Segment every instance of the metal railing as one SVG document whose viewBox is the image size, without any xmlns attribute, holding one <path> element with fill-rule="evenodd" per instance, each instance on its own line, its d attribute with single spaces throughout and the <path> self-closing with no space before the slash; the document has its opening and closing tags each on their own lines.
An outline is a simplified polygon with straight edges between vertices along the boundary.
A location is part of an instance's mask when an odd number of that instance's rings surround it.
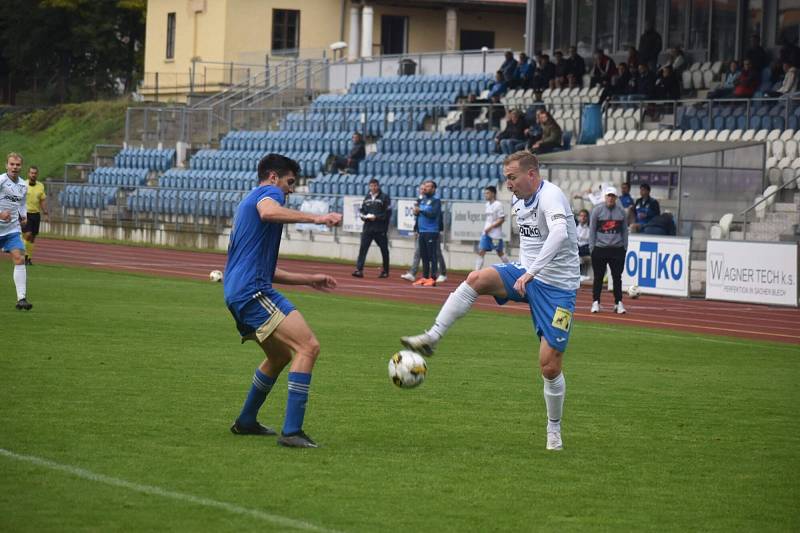
<svg viewBox="0 0 800 533">
<path fill-rule="evenodd" d="M 740 213 L 739 216 L 743 217 L 743 234 L 742 239 L 745 240 L 747 235 L 748 213 L 756 209 L 760 205 L 766 202 L 788 187 L 790 185 L 794 184 L 800 180 L 800 173 L 791 180 L 783 184 L 769 195 L 763 197 L 752 205 Z"/>
</svg>

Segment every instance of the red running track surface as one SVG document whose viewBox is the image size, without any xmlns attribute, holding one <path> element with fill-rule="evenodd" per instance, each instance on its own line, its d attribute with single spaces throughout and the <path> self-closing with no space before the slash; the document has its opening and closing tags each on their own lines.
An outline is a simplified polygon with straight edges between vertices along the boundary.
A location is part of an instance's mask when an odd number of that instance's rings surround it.
<svg viewBox="0 0 800 533">
<path fill-rule="evenodd" d="M 748 304 L 650 296 L 624 301 L 629 314 L 617 315 L 610 313 L 611 297 L 605 293 L 604 311 L 598 314 L 590 314 L 591 290 L 586 285 L 579 290 L 575 317 L 581 321 L 609 324 L 626 324 L 636 326 L 800 344 L 800 309 Z M 225 255 L 220 253 L 184 251 L 48 239 L 38 239 L 35 262 L 45 264 L 56 264 L 143 273 L 161 276 L 206 279 L 211 270 L 224 270 Z M 376 294 L 382 294 L 384 298 L 415 303 L 442 304 L 450 292 L 466 277 L 462 274 L 451 273 L 446 282 L 438 287 L 418 288 L 399 278 L 403 271 L 395 270 L 388 279 L 377 279 L 379 268 L 367 268 L 363 279 L 352 278 L 353 266 L 279 258 L 279 267 L 293 272 L 324 272 L 335 276 L 339 284 L 335 293 L 374 298 Z M 528 313 L 527 307 L 520 304 L 496 305 L 491 297 L 482 296 L 475 305 L 480 309 L 504 312 Z M 298 287 L 292 290 L 313 290 Z"/>
</svg>

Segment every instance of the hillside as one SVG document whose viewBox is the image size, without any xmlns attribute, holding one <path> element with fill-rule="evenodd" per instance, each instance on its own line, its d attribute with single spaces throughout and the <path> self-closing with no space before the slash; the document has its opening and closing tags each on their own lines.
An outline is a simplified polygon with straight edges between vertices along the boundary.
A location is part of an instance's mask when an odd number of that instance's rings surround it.
<svg viewBox="0 0 800 533">
<path fill-rule="evenodd" d="M 63 176 L 65 162 L 88 162 L 95 144 L 121 144 L 124 137 L 125 110 L 129 103 L 126 99 L 61 105 L 33 111 L 7 112 L 0 117 L 0 152 L 4 155 L 12 151 L 21 153 L 25 159 L 25 168 L 32 164 L 40 168 L 40 176 L 59 178 Z"/>
</svg>

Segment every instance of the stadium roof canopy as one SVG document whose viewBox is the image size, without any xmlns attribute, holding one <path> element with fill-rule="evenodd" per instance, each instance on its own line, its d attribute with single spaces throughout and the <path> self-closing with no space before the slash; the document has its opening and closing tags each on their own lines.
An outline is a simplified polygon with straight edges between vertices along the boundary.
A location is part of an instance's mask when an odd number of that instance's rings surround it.
<svg viewBox="0 0 800 533">
<path fill-rule="evenodd" d="M 587 146 L 566 151 L 556 152 L 539 156 L 539 163 L 546 166 L 590 166 L 633 167 L 641 165 L 658 163 L 662 164 L 666 161 L 744 148 L 763 146 L 764 142 L 752 142 L 730 141 L 726 142 L 708 141 L 672 141 L 664 142 L 632 141 L 606 145 Z"/>
</svg>

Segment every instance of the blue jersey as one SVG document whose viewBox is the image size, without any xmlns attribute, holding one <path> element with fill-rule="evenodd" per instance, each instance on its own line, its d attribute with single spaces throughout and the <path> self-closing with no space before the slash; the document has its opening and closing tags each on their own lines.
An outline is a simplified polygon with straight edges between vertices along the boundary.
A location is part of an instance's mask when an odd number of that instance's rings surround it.
<svg viewBox="0 0 800 533">
<path fill-rule="evenodd" d="M 262 199 L 269 198 L 284 206 L 285 196 L 282 190 L 275 186 L 269 185 L 259 187 L 250 192 L 238 206 L 234 220 L 228 251 L 227 263 L 224 276 L 224 292 L 226 305 L 237 309 L 247 304 L 260 292 L 271 288 L 281 240 L 283 224 L 265 222 L 260 219 L 257 206 Z"/>
</svg>

